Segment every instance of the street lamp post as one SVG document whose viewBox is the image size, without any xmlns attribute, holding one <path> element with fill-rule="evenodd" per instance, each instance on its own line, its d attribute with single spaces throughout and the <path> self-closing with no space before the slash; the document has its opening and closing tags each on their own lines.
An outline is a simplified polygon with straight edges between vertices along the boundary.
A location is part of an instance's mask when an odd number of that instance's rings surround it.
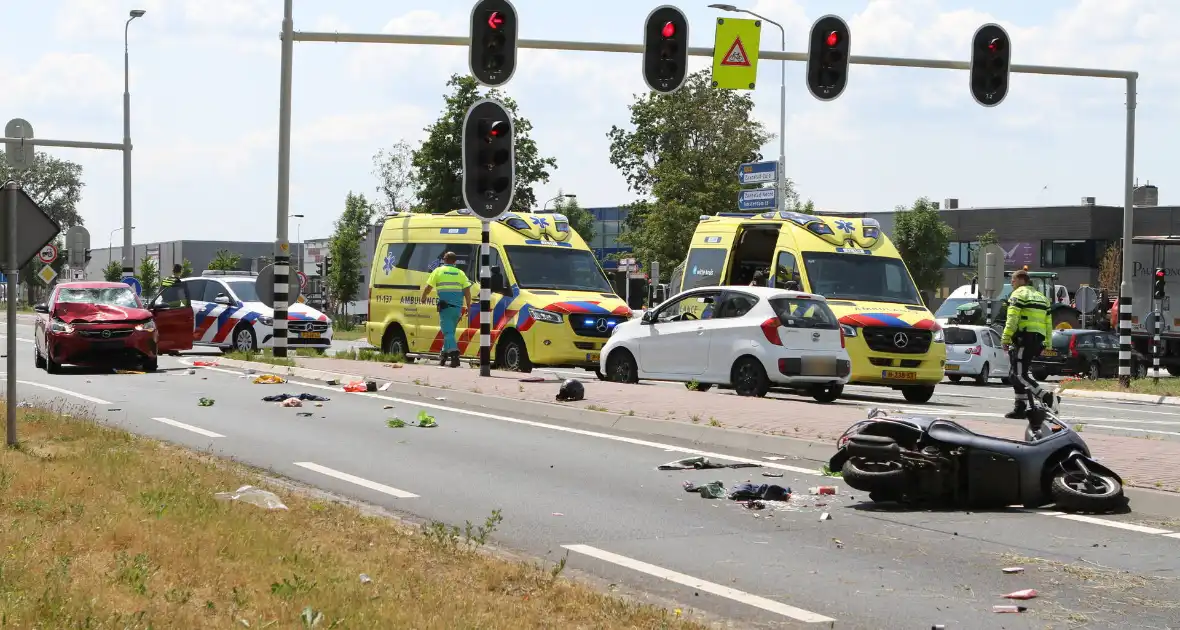
<svg viewBox="0 0 1180 630">
<path fill-rule="evenodd" d="M 131 170 L 130 108 L 129 77 L 129 49 L 128 42 L 129 26 L 132 21 L 144 15 L 145 11 L 140 9 L 130 10 L 129 17 L 125 24 L 125 52 L 124 56 L 125 66 L 125 87 L 123 98 L 124 135 L 123 140 L 123 184 L 124 244 L 122 276 L 127 277 L 134 276 L 134 259 L 131 224 L 132 217 Z"/>
<path fill-rule="evenodd" d="M 786 210 L 785 146 L 786 116 L 786 59 L 780 62 L 781 77 L 780 86 L 780 123 L 779 127 L 780 151 L 776 182 L 776 186 L 778 190 L 778 210 Z M 781 35 L 781 49 L 785 54 L 785 29 L 780 23 L 748 10 L 741 9 L 733 5 L 725 4 L 712 4 L 708 7 L 730 12 L 744 13 L 774 25 L 779 28 Z"/>
<path fill-rule="evenodd" d="M 546 210 L 549 204 L 562 199 L 575 199 L 577 194 L 559 194 L 553 198 L 546 201 L 543 205 L 542 211 Z"/>
</svg>

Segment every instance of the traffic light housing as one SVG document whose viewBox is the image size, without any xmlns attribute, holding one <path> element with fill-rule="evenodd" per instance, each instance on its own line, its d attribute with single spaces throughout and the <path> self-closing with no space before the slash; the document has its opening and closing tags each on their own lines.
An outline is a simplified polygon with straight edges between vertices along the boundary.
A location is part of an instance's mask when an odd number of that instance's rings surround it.
<svg viewBox="0 0 1180 630">
<path fill-rule="evenodd" d="M 316 265 L 317 275 L 321 277 L 325 277 L 325 262 L 318 262 L 314 264 Z"/>
<path fill-rule="evenodd" d="M 499 102 L 489 99 L 484 99 L 473 104 L 466 114 L 463 125 L 462 156 L 463 199 L 467 207 L 483 219 L 495 219 L 508 210 L 513 198 L 515 186 L 514 130 L 511 115 Z"/>
<path fill-rule="evenodd" d="M 1008 33 L 998 24 L 990 23 L 982 26 L 977 30 L 973 38 L 970 71 L 970 86 L 972 95 L 976 102 L 985 107 L 993 107 L 1002 102 L 1008 93 L 1011 61 L 1011 43 Z"/>
<path fill-rule="evenodd" d="M 644 29 L 643 70 L 644 80 L 651 90 L 662 93 L 670 93 L 679 89 L 686 78 L 689 29 L 688 21 L 685 15 L 678 7 L 663 5 L 653 10 L 646 19 Z"/>
<path fill-rule="evenodd" d="M 1166 271 L 1162 268 L 1156 268 L 1154 272 L 1153 281 L 1153 298 L 1157 300 L 1161 300 L 1165 298 Z"/>
<path fill-rule="evenodd" d="M 847 85 L 850 53 L 850 29 L 843 19 L 834 15 L 825 15 L 814 22 L 811 32 L 806 77 L 809 90 L 816 99 L 823 101 L 831 101 L 841 95 Z"/>
<path fill-rule="evenodd" d="M 491 87 L 499 86 L 508 82 L 515 72 L 518 29 L 516 10 L 509 0 L 479 0 L 472 9 L 469 51 L 469 64 L 471 73 L 481 85 Z"/>
</svg>

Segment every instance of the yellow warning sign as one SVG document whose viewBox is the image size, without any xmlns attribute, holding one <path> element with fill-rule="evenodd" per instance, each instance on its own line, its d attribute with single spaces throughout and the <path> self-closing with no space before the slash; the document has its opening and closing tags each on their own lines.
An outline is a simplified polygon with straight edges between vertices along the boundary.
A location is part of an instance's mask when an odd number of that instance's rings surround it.
<svg viewBox="0 0 1180 630">
<path fill-rule="evenodd" d="M 762 21 L 749 19 L 717 18 L 712 71 L 712 84 L 714 88 L 751 90 L 755 88 Z"/>
</svg>

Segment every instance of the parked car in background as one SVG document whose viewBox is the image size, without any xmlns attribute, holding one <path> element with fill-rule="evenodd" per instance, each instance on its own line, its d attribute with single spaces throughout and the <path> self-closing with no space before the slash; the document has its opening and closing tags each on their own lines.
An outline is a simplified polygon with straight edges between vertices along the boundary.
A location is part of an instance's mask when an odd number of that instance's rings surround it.
<svg viewBox="0 0 1180 630">
<path fill-rule="evenodd" d="M 251 352 L 273 347 L 273 309 L 262 302 L 256 287 L 258 275 L 245 272 L 206 270 L 201 276 L 185 278 L 182 283 L 191 299 L 194 322 L 189 332 L 194 343 L 199 346 L 213 346 L 225 351 L 233 350 Z M 322 354 L 330 347 L 333 332 L 331 320 L 323 313 L 304 304 L 296 303 L 288 307 L 287 344 L 288 349 L 310 348 Z"/>
<path fill-rule="evenodd" d="M 51 373 L 58 373 L 62 365 L 114 367 L 140 367 L 147 372 L 158 368 L 158 354 L 192 348 L 192 312 L 187 301 L 169 299 L 167 292 L 180 293 L 179 289 L 165 288 L 153 306 L 145 305 L 128 284 L 113 282 L 72 282 L 56 285 L 46 303 L 35 305 L 36 319 L 34 327 L 35 365 Z"/>
<path fill-rule="evenodd" d="M 963 378 L 973 378 L 977 384 L 984 385 L 992 378 L 1000 378 L 1003 383 L 1009 384 L 1008 376 L 1010 365 L 1007 353 L 1003 351 L 999 334 L 989 327 L 983 326 L 951 325 L 943 328 L 947 354 L 945 373 L 951 382 L 958 382 Z"/>
<path fill-rule="evenodd" d="M 1032 362 L 1031 373 L 1036 380 L 1043 380 L 1051 376 L 1083 376 L 1093 379 L 1114 377 L 1118 375 L 1120 340 L 1117 333 L 1086 329 L 1067 329 L 1054 331 L 1051 341 L 1039 357 Z M 1146 376 L 1150 359 L 1137 351 L 1132 352 L 1132 374 L 1137 377 Z"/>
<path fill-rule="evenodd" d="M 686 291 L 645 312 L 642 318 L 618 323 L 601 353 L 600 375 L 610 381 L 633 383 L 643 379 L 698 383 L 696 390 L 703 391 L 714 385 L 730 386 L 741 396 L 765 396 L 771 387 L 801 390 L 822 402 L 830 402 L 840 396 L 851 372 L 851 364 L 839 322 L 822 296 L 765 287 L 732 286 L 703 288 Z"/>
</svg>

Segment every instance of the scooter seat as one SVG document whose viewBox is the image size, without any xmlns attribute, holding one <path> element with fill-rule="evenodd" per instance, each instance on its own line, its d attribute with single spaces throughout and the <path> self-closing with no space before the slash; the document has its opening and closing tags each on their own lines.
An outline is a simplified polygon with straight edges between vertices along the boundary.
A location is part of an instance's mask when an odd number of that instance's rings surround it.
<svg viewBox="0 0 1180 630">
<path fill-rule="evenodd" d="M 888 446 L 893 444 L 897 441 L 892 438 L 887 436 L 867 435 L 855 435 L 849 438 L 849 442 L 867 446 Z"/>
</svg>

